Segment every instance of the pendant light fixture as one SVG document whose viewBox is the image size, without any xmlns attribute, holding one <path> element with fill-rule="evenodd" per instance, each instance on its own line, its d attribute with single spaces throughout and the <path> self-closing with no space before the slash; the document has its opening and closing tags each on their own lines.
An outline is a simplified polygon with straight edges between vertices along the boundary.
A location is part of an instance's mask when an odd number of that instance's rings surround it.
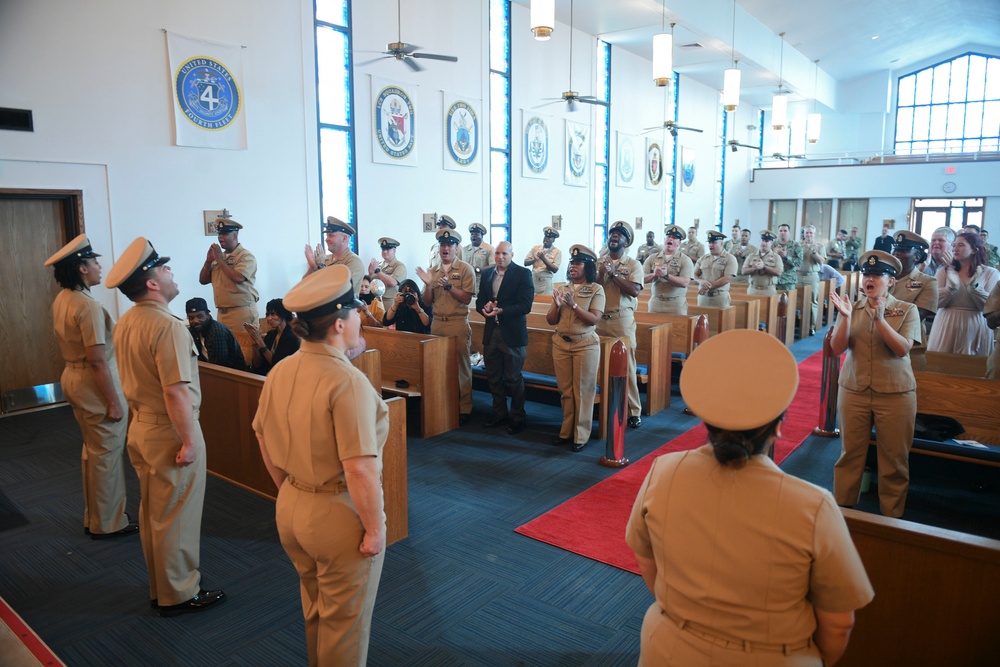
<svg viewBox="0 0 1000 667">
<path fill-rule="evenodd" d="M 542 41 L 546 41 L 550 39 L 554 28 L 555 16 L 555 0 L 531 0 L 530 5 L 530 21 L 531 31 L 535 40 Z"/>
<path fill-rule="evenodd" d="M 813 102 L 813 112 L 807 115 L 807 141 L 812 144 L 817 143 L 820 137 L 821 123 L 821 114 L 816 111 L 816 97 L 818 77 L 818 65 L 819 59 L 814 62 L 814 79 Z"/>
<path fill-rule="evenodd" d="M 787 113 L 788 97 L 782 93 L 783 79 L 783 58 L 784 32 L 779 34 L 781 41 L 781 47 L 779 59 L 779 84 L 777 94 L 773 97 L 772 104 L 772 126 L 774 130 L 782 130 L 787 123 Z"/>
<path fill-rule="evenodd" d="M 676 23 L 671 23 L 671 31 L 667 34 L 665 27 L 666 6 L 663 4 L 661 24 L 661 33 L 654 35 L 652 44 L 653 52 L 652 70 L 654 84 L 658 87 L 666 87 L 673 77 L 672 47 L 673 43 L 673 29 Z"/>
<path fill-rule="evenodd" d="M 732 35 L 731 46 L 732 68 L 725 70 L 724 75 L 724 84 L 722 96 L 724 108 L 728 112 L 734 112 L 738 106 L 740 97 L 740 84 L 741 74 L 738 68 L 738 62 L 735 58 L 735 39 L 736 17 L 736 2 L 734 0 L 733 5 L 733 12 Z"/>
</svg>

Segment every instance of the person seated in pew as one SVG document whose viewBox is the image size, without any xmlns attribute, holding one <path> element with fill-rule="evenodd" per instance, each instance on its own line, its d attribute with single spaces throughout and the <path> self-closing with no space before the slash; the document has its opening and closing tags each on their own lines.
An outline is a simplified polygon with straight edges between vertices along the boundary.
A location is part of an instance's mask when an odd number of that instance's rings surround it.
<svg viewBox="0 0 1000 667">
<path fill-rule="evenodd" d="M 735 257 L 724 250 L 725 235 L 715 230 L 709 230 L 706 234 L 710 251 L 698 260 L 695 267 L 693 280 L 698 286 L 698 306 L 725 308 L 731 304 L 729 283 L 736 272 L 738 263 Z"/>
<path fill-rule="evenodd" d="M 382 322 L 383 326 L 388 327 L 394 326 L 396 330 L 424 334 L 430 333 L 430 325 L 432 317 L 432 306 L 423 306 L 420 296 L 420 291 L 415 281 L 411 279 L 407 279 L 400 283 L 398 292 L 389 308 L 384 314 Z"/>
<path fill-rule="evenodd" d="M 383 326 L 382 322 L 386 312 L 381 299 L 371 291 L 372 276 L 367 275 L 362 278 L 361 287 L 358 298 L 362 304 L 359 308 L 364 326 L 372 326 L 381 328 Z"/>
<path fill-rule="evenodd" d="M 624 537 L 638 560 L 640 574 L 655 599 L 641 623 L 640 666 L 746 665 L 833 665 L 844 654 L 853 625 L 855 611 L 871 602 L 875 594 L 841 512 L 828 491 L 781 471 L 768 456 L 799 383 L 796 360 L 783 344 L 772 336 L 752 330 L 734 330 L 711 337 L 692 353 L 681 376 L 680 389 L 687 406 L 708 428 L 708 443 L 698 449 L 667 454 L 655 460 L 636 497 Z"/>
<path fill-rule="evenodd" d="M 771 248 L 776 236 L 770 231 L 766 229 L 760 232 L 760 249 L 749 255 L 744 263 L 743 274 L 749 276 L 749 283 L 747 289 L 747 295 L 775 296 L 777 281 L 784 271 L 782 258 Z"/>
<path fill-rule="evenodd" d="M 198 353 L 198 360 L 213 364 L 245 371 L 247 367 L 241 347 L 230 329 L 214 319 L 208 309 L 206 300 L 200 297 L 195 297 L 187 301 L 185 305 L 190 332 Z"/>
<path fill-rule="evenodd" d="M 690 258 L 679 250 L 685 235 L 683 229 L 676 225 L 668 225 L 665 229 L 664 247 L 662 251 L 648 257 L 643 267 L 644 277 L 644 284 L 651 284 L 651 295 L 647 307 L 649 313 L 669 313 L 687 315 L 686 291 L 694 273 L 694 265 Z"/>
<path fill-rule="evenodd" d="M 289 325 L 293 317 L 291 312 L 284 307 L 282 299 L 271 299 L 266 305 L 266 319 L 269 329 L 262 337 L 259 326 L 252 324 L 245 324 L 244 328 L 254 342 L 255 350 L 251 367 L 251 371 L 264 376 L 280 361 L 298 351 L 300 344 L 299 339 Z"/>
<path fill-rule="evenodd" d="M 930 333 L 927 346 L 928 351 L 981 356 L 989 356 L 993 346 L 993 336 L 983 315 L 985 303 L 991 291 L 1000 279 L 1000 272 L 986 265 L 986 253 L 979 234 L 964 232 L 957 236 L 953 245 L 953 262 L 938 271 L 936 277 L 939 291 L 938 308 Z"/>
<path fill-rule="evenodd" d="M 919 271 L 917 265 L 927 259 L 929 246 L 927 241 L 915 233 L 908 230 L 899 230 L 895 236 L 895 246 L 892 254 L 901 264 L 901 272 L 890 292 L 897 299 L 916 305 L 921 323 L 919 339 L 914 341 L 914 345 L 910 352 L 910 357 L 914 370 L 923 370 L 926 366 L 926 348 L 929 329 L 938 308 L 938 284 L 936 279 Z"/>
<path fill-rule="evenodd" d="M 920 338 L 917 306 L 896 299 L 888 292 L 902 269 L 899 260 L 884 251 L 870 250 L 860 257 L 862 277 L 861 288 L 865 296 L 854 303 L 832 291 L 830 297 L 840 316 L 834 328 L 831 343 L 833 355 L 847 353 L 839 382 L 838 415 L 841 426 L 842 453 L 834 468 L 834 495 L 839 505 L 852 508 L 858 501 L 863 473 L 874 423 L 878 461 L 880 511 L 883 515 L 897 518 L 903 516 L 909 483 L 909 451 L 913 441 L 916 410 L 916 382 L 908 356 L 914 341 Z"/>
</svg>

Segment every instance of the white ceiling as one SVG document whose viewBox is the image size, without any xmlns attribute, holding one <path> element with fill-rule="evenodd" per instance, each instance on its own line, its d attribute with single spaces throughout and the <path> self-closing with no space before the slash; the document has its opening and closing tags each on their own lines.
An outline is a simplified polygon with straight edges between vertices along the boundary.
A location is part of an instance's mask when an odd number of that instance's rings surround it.
<svg viewBox="0 0 1000 667">
<path fill-rule="evenodd" d="M 823 97 L 823 89 L 833 90 L 837 84 L 881 71 L 905 72 L 908 67 L 932 57 L 966 47 L 991 47 L 994 52 L 1000 51 L 1000 0 L 737 0 L 734 41 L 733 6 L 732 0 L 666 0 L 666 23 L 675 22 L 674 69 L 712 87 L 721 88 L 723 70 L 730 66 L 733 50 L 743 73 L 742 100 L 758 106 L 768 106 L 782 72 L 783 83 L 801 98 Z M 664 9 L 662 0 L 573 0 L 573 27 L 649 59 L 653 34 L 660 32 Z M 571 0 L 556 0 L 557 23 L 569 24 Z M 531 0 L 514 0 L 517 4 L 529 5 Z M 701 47 L 683 47 L 697 42 Z M 783 55 L 781 33 L 785 33 Z"/>
</svg>

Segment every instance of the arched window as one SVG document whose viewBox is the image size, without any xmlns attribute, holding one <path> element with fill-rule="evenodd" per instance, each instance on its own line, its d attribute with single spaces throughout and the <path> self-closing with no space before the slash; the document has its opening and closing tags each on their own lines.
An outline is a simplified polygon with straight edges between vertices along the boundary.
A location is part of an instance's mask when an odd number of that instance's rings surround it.
<svg viewBox="0 0 1000 667">
<path fill-rule="evenodd" d="M 1000 150 L 1000 58 L 971 53 L 967 53 L 901 77 L 898 81 L 895 152 L 903 155 L 933 153 L 968 153 Z"/>
</svg>

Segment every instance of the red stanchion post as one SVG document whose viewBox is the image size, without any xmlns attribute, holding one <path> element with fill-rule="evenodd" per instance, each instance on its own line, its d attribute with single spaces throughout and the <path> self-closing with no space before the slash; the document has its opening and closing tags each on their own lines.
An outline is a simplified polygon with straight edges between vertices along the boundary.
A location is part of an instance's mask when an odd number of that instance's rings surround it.
<svg viewBox="0 0 1000 667">
<path fill-rule="evenodd" d="M 702 343 L 706 341 L 709 336 L 708 320 L 706 315 L 700 315 L 698 318 L 694 329 L 692 345 L 692 350 L 697 348 Z M 682 412 L 687 415 L 694 415 L 686 406 Z"/>
<path fill-rule="evenodd" d="M 831 326 L 824 338 L 822 376 L 820 392 L 819 415 L 819 425 L 812 431 L 816 435 L 827 437 L 838 437 L 840 433 L 837 423 L 837 405 L 840 363 L 840 356 L 833 353 L 832 342 L 835 327 Z"/>
<path fill-rule="evenodd" d="M 778 302 L 777 317 L 777 330 L 776 334 L 778 339 L 784 343 L 786 340 L 788 300 L 787 293 L 782 293 L 779 298 Z"/>
<path fill-rule="evenodd" d="M 605 394 L 607 401 L 607 420 L 609 427 L 607 432 L 606 451 L 599 461 L 601 466 L 616 468 L 622 468 L 630 463 L 625 455 L 624 448 L 627 401 L 628 350 L 622 340 L 617 340 L 612 347 L 609 362 L 609 385 Z"/>
</svg>

